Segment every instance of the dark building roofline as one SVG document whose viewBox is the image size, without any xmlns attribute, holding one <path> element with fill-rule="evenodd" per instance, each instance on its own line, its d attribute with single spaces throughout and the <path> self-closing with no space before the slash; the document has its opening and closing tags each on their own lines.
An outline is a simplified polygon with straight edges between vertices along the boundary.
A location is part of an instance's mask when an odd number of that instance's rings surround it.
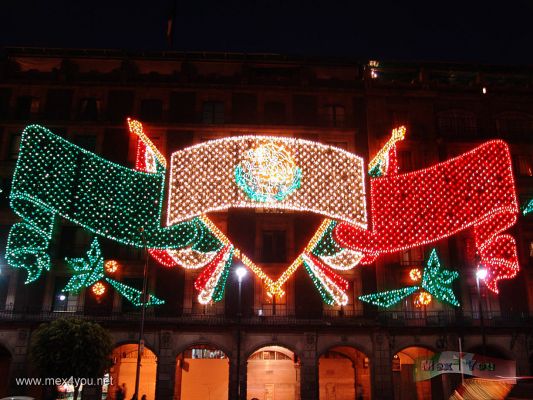
<svg viewBox="0 0 533 400">
<path fill-rule="evenodd" d="M 273 53 L 249 53 L 227 52 L 197 51 L 180 51 L 176 50 L 162 51 L 138 51 L 115 49 L 85 49 L 34 47 L 4 47 L 5 57 L 46 57 L 79 58 L 126 59 L 139 59 L 169 61 L 201 61 L 258 62 L 279 63 L 283 64 L 300 63 L 305 63 L 317 65 L 338 66 L 350 66 L 367 65 L 370 61 L 366 59 L 336 56 L 308 56 L 288 55 Z M 401 68 L 428 67 L 433 69 L 470 70 L 497 72 L 533 72 L 533 65 L 503 65 L 476 63 L 424 61 L 416 60 L 410 61 L 378 60 L 382 66 Z"/>
</svg>

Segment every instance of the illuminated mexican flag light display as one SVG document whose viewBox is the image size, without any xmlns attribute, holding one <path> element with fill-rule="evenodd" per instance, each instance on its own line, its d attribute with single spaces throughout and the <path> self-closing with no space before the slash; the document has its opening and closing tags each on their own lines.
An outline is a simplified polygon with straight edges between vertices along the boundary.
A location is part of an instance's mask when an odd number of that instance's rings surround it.
<svg viewBox="0 0 533 400">
<path fill-rule="evenodd" d="M 222 300 L 233 258 L 237 258 L 261 280 L 270 294 L 282 296 L 284 284 L 298 268 L 303 267 L 327 304 L 346 305 L 349 282 L 340 275 L 360 264 L 371 264 L 381 255 L 435 243 L 465 230 L 472 230 L 480 263 L 488 272 L 484 284 L 497 294 L 499 280 L 513 278 L 519 270 L 515 239 L 504 232 L 514 224 L 519 214 L 508 146 L 500 140 L 489 141 L 460 156 L 422 170 L 401 174 L 396 159 L 396 147 L 406 134 L 404 126 L 394 130 L 390 139 L 366 167 L 363 158 L 339 148 L 299 139 L 262 136 L 240 136 L 210 141 L 175 152 L 171 157 L 169 189 L 165 189 L 167 161 L 150 140 L 139 121 L 128 119 L 128 127 L 137 137 L 136 167 L 132 169 L 108 161 L 57 136 L 42 126 L 32 125 L 24 129 L 10 197 L 12 210 L 23 219 L 10 230 L 6 255 L 9 266 L 27 269 L 27 283 L 38 279 L 43 271 L 51 268 L 50 245 L 58 218 L 63 218 L 95 234 L 95 239 L 86 256 L 66 261 L 73 275 L 65 290 L 76 291 L 90 287 L 95 296 L 103 296 L 109 284 L 136 305 L 142 304 L 140 291 L 113 279 L 99 248 L 98 237 L 114 240 L 124 245 L 147 249 L 151 256 L 163 266 L 202 269 L 194 284 L 200 302 L 205 304 Z M 305 248 L 276 280 L 247 256 L 208 218 L 207 213 L 234 207 L 257 207 L 318 213 L 325 218 Z M 427 305 L 433 298 L 455 306 L 460 306 L 451 286 L 459 273 L 442 268 L 434 249 L 424 270 L 411 271 L 410 276 L 417 285 L 362 295 L 359 299 L 387 308 L 413 293 L 416 305 Z M 166 226 L 161 226 L 165 195 L 167 200 Z M 370 176 L 370 192 L 365 190 L 365 168 Z M 163 300 L 151 295 L 148 305 L 162 304 Z"/>
</svg>

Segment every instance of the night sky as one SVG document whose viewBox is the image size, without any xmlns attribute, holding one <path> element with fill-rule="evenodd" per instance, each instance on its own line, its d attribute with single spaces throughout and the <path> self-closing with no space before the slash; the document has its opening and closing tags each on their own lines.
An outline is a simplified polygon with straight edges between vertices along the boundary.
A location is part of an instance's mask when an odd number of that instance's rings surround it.
<svg viewBox="0 0 533 400">
<path fill-rule="evenodd" d="M 340 56 L 358 59 L 452 61 L 476 62 L 495 64 L 533 64 L 533 1 L 473 2 L 469 0 L 457 1 L 396 2 L 380 1 L 312 1 L 304 2 L 273 0 L 253 1 L 176 0 L 175 25 L 172 47 L 166 42 L 166 23 L 172 9 L 173 0 L 88 1 L 66 0 L 33 1 L 15 0 L 1 0 L 0 5 L 0 46 L 14 46 L 124 49 L 133 50 L 166 50 L 248 52 L 296 55 Z"/>
</svg>

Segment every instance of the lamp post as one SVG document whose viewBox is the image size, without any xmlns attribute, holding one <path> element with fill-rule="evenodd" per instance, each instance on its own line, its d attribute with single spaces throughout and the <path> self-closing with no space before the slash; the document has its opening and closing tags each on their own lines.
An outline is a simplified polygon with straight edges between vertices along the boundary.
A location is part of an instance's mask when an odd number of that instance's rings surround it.
<svg viewBox="0 0 533 400">
<path fill-rule="evenodd" d="M 482 350 L 484 356 L 486 353 L 486 341 L 484 325 L 484 321 L 482 305 L 481 293 L 479 281 L 483 280 L 487 277 L 488 271 L 482 267 L 478 267 L 476 274 L 476 282 L 478 298 L 478 304 L 479 312 L 480 324 L 482 339 Z"/>
<path fill-rule="evenodd" d="M 149 260 L 145 237 L 144 236 L 144 231 L 142 228 L 140 231 L 142 239 L 144 244 L 145 260 L 143 275 L 143 286 L 141 296 L 141 317 L 139 333 L 138 346 L 138 350 L 136 367 L 135 384 L 135 389 L 133 399 L 138 400 L 139 398 L 138 394 L 139 388 L 140 379 L 141 357 L 144 347 L 144 333 L 145 317 L 147 297 L 146 295 L 147 291 L 148 264 Z"/>
<path fill-rule="evenodd" d="M 241 266 L 237 268 L 235 272 L 237 276 L 238 280 L 238 310 L 237 319 L 238 323 L 237 340 L 237 364 L 236 368 L 237 374 L 237 383 L 238 387 L 237 398 L 239 400 L 241 399 L 241 389 L 240 374 L 241 352 L 241 333 L 240 326 L 242 315 L 242 306 L 241 302 L 242 292 L 242 279 L 246 276 L 247 272 L 246 268 Z"/>
</svg>

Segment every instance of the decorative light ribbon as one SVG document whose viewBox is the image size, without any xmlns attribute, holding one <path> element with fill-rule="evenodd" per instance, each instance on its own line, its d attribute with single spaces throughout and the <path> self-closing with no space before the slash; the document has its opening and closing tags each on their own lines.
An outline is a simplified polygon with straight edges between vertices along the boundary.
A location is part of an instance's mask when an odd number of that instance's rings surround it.
<svg viewBox="0 0 533 400">
<path fill-rule="evenodd" d="M 24 221 L 11 227 L 5 257 L 12 267 L 24 268 L 28 271 L 27 282 L 31 282 L 39 277 L 42 270 L 51 268 L 48 250 L 56 217 L 61 217 L 94 233 L 131 246 L 157 248 L 181 248 L 196 240 L 199 229 L 197 219 L 168 227 L 162 227 L 160 222 L 165 180 L 164 167 L 159 167 L 156 173 L 149 174 L 136 171 L 108 161 L 69 142 L 37 124 L 26 127 L 23 133 L 11 191 L 11 207 Z"/>
<path fill-rule="evenodd" d="M 482 264 L 488 271 L 485 283 L 491 291 L 498 292 L 497 281 L 514 277 L 519 269 L 515 240 L 511 235 L 501 233 L 515 223 L 519 211 L 511 165 L 511 159 L 508 146 L 503 141 L 493 140 L 457 157 L 429 168 L 409 173 L 388 175 L 371 180 L 371 192 L 372 230 L 368 230 L 343 222 L 339 223 L 334 232 L 334 237 L 341 245 L 364 254 L 361 264 L 370 264 L 381 254 L 391 253 L 432 243 L 470 228 L 474 230 L 475 244 Z"/>
<path fill-rule="evenodd" d="M 305 140 L 292 138 L 255 136 L 238 136 L 209 141 L 174 152 L 171 158 L 167 221 L 169 225 L 211 212 L 235 208 L 255 208 L 260 207 L 283 210 L 310 211 L 327 217 L 346 221 L 366 228 L 367 219 L 365 206 L 364 175 L 364 162 L 361 157 L 339 148 Z"/>
</svg>

